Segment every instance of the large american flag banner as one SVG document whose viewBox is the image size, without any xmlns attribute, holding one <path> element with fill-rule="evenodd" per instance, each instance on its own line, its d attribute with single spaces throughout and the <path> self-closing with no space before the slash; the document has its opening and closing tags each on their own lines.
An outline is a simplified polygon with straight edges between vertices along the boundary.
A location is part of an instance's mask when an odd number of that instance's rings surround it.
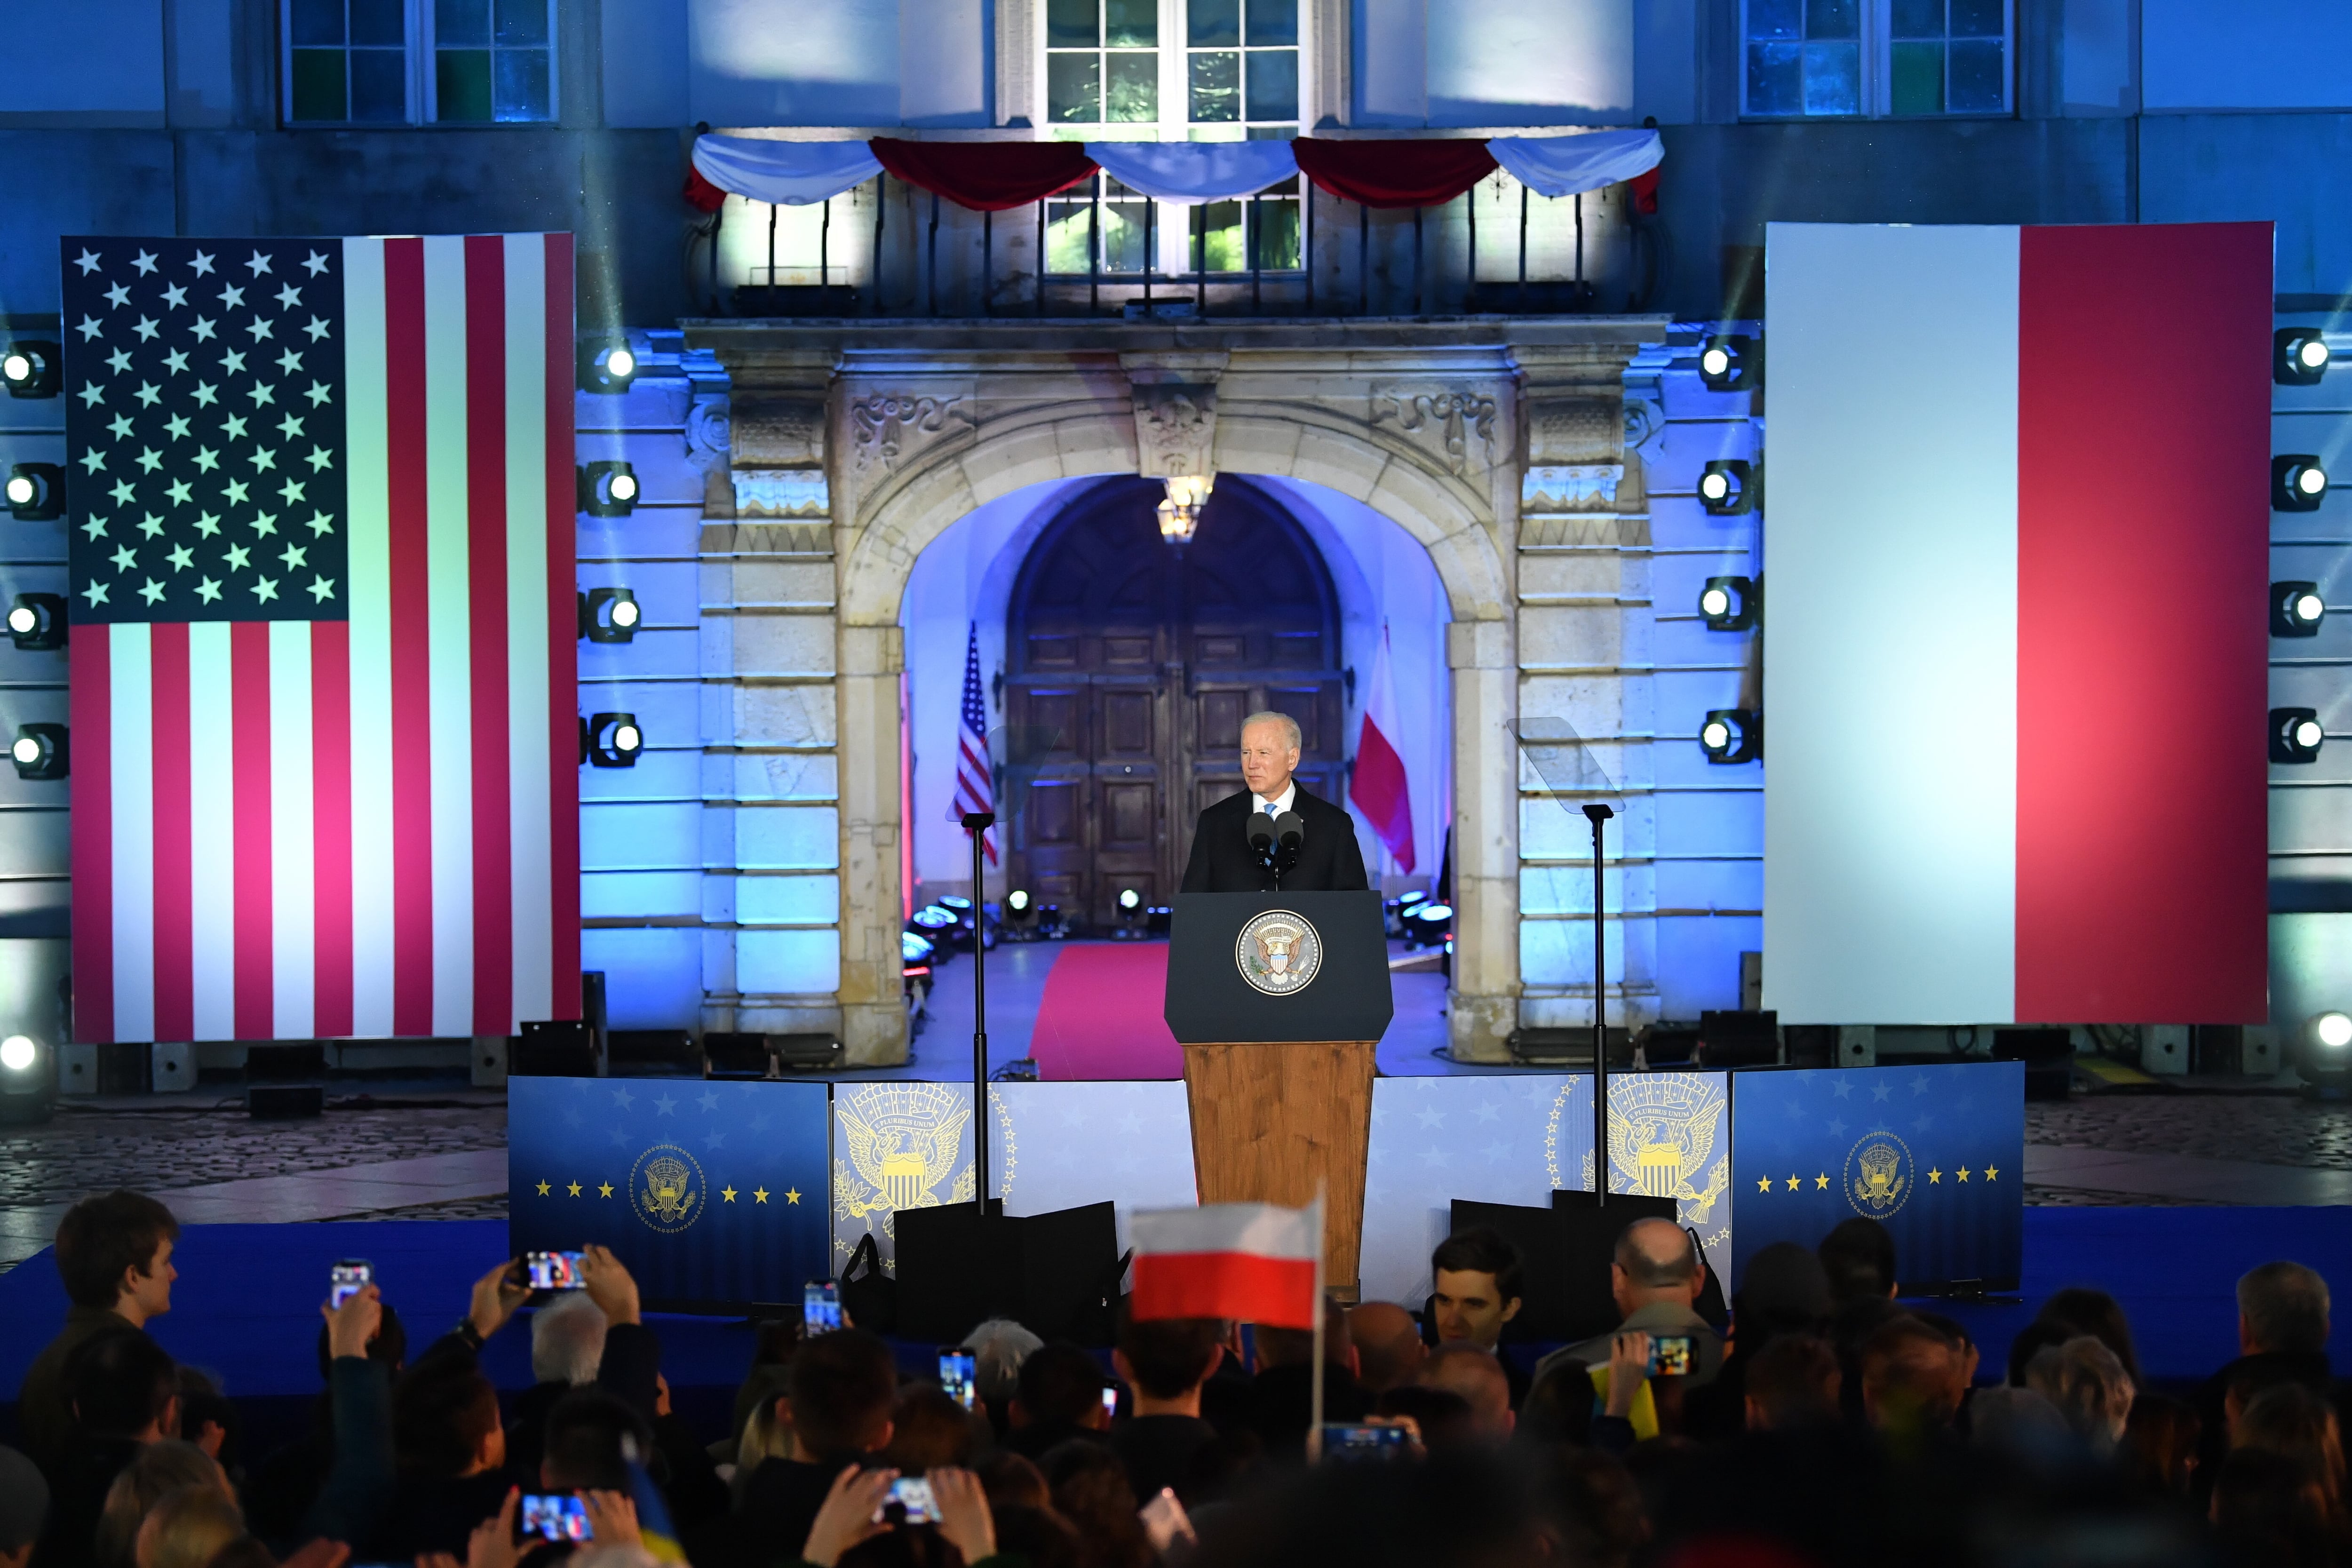
<svg viewBox="0 0 2352 1568">
<path fill-rule="evenodd" d="M 68 464 L 75 1036 L 85 1042 L 511 1035 L 522 1020 L 579 1016 L 572 237 L 563 235 L 311 239 L 66 238 L 62 246 Z"/>
</svg>

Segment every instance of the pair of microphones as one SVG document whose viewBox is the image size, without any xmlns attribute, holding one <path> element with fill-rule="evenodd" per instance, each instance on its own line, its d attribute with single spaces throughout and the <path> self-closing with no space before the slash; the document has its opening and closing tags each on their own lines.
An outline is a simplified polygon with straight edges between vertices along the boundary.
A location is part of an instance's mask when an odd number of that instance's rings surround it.
<svg viewBox="0 0 2352 1568">
<path fill-rule="evenodd" d="M 1295 862 L 1303 844 L 1304 820 L 1294 811 L 1286 811 L 1276 816 L 1258 810 L 1251 814 L 1246 829 L 1248 840 L 1254 851 L 1264 864 L 1272 867 L 1279 861 L 1285 864 Z"/>
</svg>

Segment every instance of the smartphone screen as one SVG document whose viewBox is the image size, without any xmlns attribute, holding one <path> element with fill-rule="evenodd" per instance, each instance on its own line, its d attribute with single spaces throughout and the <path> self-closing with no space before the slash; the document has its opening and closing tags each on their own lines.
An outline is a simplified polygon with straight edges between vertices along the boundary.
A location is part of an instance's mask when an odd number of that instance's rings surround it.
<svg viewBox="0 0 2352 1568">
<path fill-rule="evenodd" d="M 331 1267 L 330 1309 L 338 1309 L 373 1280 L 372 1265 L 368 1260 L 357 1258 L 340 1259 Z"/>
<path fill-rule="evenodd" d="M 566 1290 L 583 1289 L 582 1265 L 584 1254 L 577 1251 L 532 1251 L 525 1254 L 525 1268 L 528 1282 L 532 1289 Z"/>
<path fill-rule="evenodd" d="M 960 1346 L 940 1346 L 938 1352 L 939 1380 L 942 1388 L 966 1410 L 971 1410 L 976 1405 L 976 1363 L 972 1352 Z"/>
<path fill-rule="evenodd" d="M 901 1477 L 893 1482 L 881 1507 L 873 1517 L 878 1522 L 911 1525 L 931 1523 L 937 1516 L 929 1479 L 919 1477 Z"/>
<path fill-rule="evenodd" d="M 584 1542 L 593 1538 L 583 1500 L 573 1494 L 525 1494 L 520 1498 L 518 1514 L 518 1531 L 520 1539 L 541 1539 L 551 1542 Z"/>
<path fill-rule="evenodd" d="M 832 1280 L 808 1281 L 804 1286 L 804 1333 L 809 1336 L 835 1331 L 843 1327 L 837 1284 Z"/>
<path fill-rule="evenodd" d="M 1411 1453 L 1412 1440 L 1412 1429 L 1402 1426 L 1326 1424 L 1322 1428 L 1323 1456 L 1328 1460 L 1351 1461 L 1403 1458 Z"/>
<path fill-rule="evenodd" d="M 1652 1337 L 1649 1373 L 1654 1376 L 1686 1376 L 1693 1371 L 1694 1341 L 1691 1335 L 1664 1335 Z"/>
<path fill-rule="evenodd" d="M 1108 1384 L 1102 1388 L 1101 1397 L 1106 1419 L 1115 1420 L 1118 1415 L 1118 1386 L 1115 1384 Z"/>
</svg>

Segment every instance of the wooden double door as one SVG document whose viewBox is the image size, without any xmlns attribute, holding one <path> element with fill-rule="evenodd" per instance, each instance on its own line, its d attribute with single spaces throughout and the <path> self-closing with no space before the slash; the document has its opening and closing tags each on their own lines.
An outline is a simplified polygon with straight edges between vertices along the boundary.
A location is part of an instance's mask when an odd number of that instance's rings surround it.
<svg viewBox="0 0 2352 1568">
<path fill-rule="evenodd" d="M 1220 479 L 1192 542 L 1180 551 L 1162 541 L 1153 510 L 1164 491 L 1157 481 L 1117 479 L 1088 489 L 1047 526 L 1025 558 L 1014 587 L 1008 620 L 1005 710 L 1008 731 L 1005 804 L 1013 818 L 1010 881 L 1099 931 L 1116 922 L 1118 893 L 1132 888 L 1146 905 L 1166 903 L 1180 885 L 1199 811 L 1244 787 L 1239 764 L 1240 726 L 1248 713 L 1271 708 L 1297 719 L 1302 732 L 1300 784 L 1328 800 L 1344 798 L 1343 685 L 1337 597 L 1320 552 L 1272 494 L 1231 477 Z"/>
</svg>

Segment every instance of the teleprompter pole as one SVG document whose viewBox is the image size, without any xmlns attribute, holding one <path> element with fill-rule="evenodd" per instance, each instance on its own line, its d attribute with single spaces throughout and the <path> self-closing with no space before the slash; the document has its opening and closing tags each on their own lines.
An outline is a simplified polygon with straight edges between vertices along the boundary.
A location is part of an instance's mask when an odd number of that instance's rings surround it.
<svg viewBox="0 0 2352 1568">
<path fill-rule="evenodd" d="M 1593 1038 L 1595 1064 L 1594 1169 L 1596 1205 L 1604 1205 L 1608 1173 L 1608 1105 L 1605 1026 L 1605 931 L 1603 884 L 1603 824 L 1614 815 L 1610 805 L 1595 801 L 1581 807 L 1591 825 L 1593 846 L 1593 920 L 1595 999 Z"/>
<path fill-rule="evenodd" d="M 989 1214 L 988 1112 L 988 1051 L 985 1022 L 983 859 L 984 835 L 995 819 L 992 812 L 974 812 L 962 815 L 961 824 L 970 837 L 972 858 L 975 1025 L 973 1041 L 975 1169 L 978 1211 L 983 1217 Z"/>
</svg>

